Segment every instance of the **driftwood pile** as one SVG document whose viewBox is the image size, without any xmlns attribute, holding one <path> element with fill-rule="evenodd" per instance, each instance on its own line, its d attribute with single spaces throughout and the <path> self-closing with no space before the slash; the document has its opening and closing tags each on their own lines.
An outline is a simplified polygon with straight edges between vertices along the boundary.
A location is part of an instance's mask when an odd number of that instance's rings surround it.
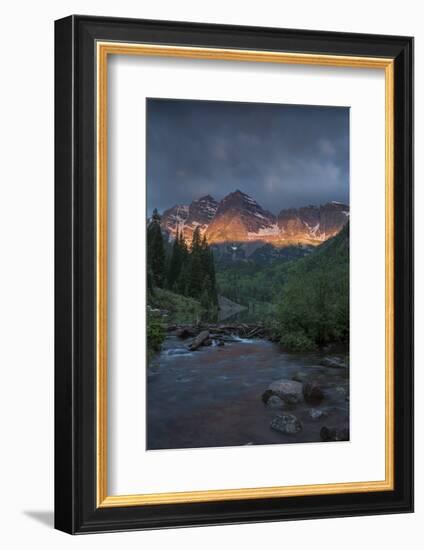
<svg viewBox="0 0 424 550">
<path fill-rule="evenodd" d="M 266 328 L 261 325 L 240 323 L 228 324 L 210 324 L 201 323 L 194 325 L 168 325 L 167 332 L 173 334 L 182 339 L 193 338 L 192 342 L 188 346 L 190 350 L 194 351 L 200 347 L 214 344 L 219 345 L 225 345 L 226 342 L 236 342 L 238 337 L 247 339 L 254 338 L 269 338 L 269 333 Z"/>
</svg>

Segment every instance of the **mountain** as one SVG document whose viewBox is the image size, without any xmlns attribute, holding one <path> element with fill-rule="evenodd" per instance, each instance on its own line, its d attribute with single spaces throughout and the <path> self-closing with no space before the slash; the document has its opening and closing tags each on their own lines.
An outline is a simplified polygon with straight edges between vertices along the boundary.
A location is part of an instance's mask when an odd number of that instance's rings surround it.
<svg viewBox="0 0 424 550">
<path fill-rule="evenodd" d="M 262 207 L 252 198 L 248 195 L 238 190 L 225 197 L 219 204 L 214 217 L 208 227 L 206 233 L 208 242 L 216 244 L 230 241 L 239 242 L 243 242 L 251 240 L 257 240 L 267 235 L 271 235 L 278 230 L 275 216 L 271 213 L 262 209 Z"/>
<path fill-rule="evenodd" d="M 279 213 L 277 223 L 280 230 L 279 239 L 283 241 L 298 242 L 304 244 L 318 244 L 337 234 L 349 219 L 349 206 L 334 201 L 318 207 L 312 206 L 302 207 L 298 209 L 289 209 L 283 210 Z"/>
<path fill-rule="evenodd" d="M 178 231 L 181 231 L 184 227 L 184 226 L 189 214 L 189 206 L 185 205 L 176 205 L 164 211 L 161 217 L 161 226 L 163 231 L 164 231 L 173 239 Z"/>
<path fill-rule="evenodd" d="M 197 200 L 193 201 L 189 206 L 188 217 L 185 223 L 185 234 L 191 239 L 192 233 L 197 226 L 200 226 L 202 235 L 207 229 L 209 225 L 215 216 L 218 208 L 218 203 L 214 198 L 209 195 L 207 195 Z M 188 231 L 189 235 L 187 235 Z"/>
<path fill-rule="evenodd" d="M 254 198 L 237 189 L 222 199 L 219 203 L 209 195 L 204 196 L 188 205 L 177 205 L 165 211 L 162 216 L 161 223 L 162 229 L 172 241 L 178 231 L 182 231 L 186 240 L 190 242 L 195 227 L 200 226 L 202 235 L 206 234 L 209 243 L 217 246 L 242 243 L 253 245 L 252 252 L 260 243 L 269 243 L 279 248 L 296 245 L 318 245 L 337 234 L 349 219 L 349 206 L 338 202 L 332 202 L 318 206 L 307 206 L 296 209 L 283 209 L 277 216 L 261 207 Z"/>
<path fill-rule="evenodd" d="M 202 234 L 205 232 L 209 224 L 214 217 L 219 204 L 210 194 L 193 201 L 190 205 L 177 205 L 165 211 L 162 216 L 161 223 L 162 228 L 172 240 L 178 231 L 183 231 L 185 237 L 187 241 L 191 240 L 192 234 L 196 226 L 200 226 Z"/>
</svg>

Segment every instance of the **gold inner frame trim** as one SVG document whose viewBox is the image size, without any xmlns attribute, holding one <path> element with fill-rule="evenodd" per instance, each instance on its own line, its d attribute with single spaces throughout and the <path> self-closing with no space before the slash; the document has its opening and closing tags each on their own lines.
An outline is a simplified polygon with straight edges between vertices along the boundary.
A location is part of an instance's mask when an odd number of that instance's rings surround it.
<svg viewBox="0 0 424 550">
<path fill-rule="evenodd" d="M 96 366 L 97 386 L 97 447 L 96 451 L 97 465 L 97 507 L 112 507 L 233 500 L 298 496 L 386 491 L 394 489 L 394 133 L 394 60 L 389 58 L 378 58 L 294 53 L 174 46 L 98 41 L 96 45 L 97 63 L 97 177 L 96 181 L 97 189 L 97 315 Z M 256 62 L 378 69 L 384 69 L 385 73 L 385 216 L 386 220 L 385 235 L 385 343 L 385 480 L 371 481 L 216 490 L 108 496 L 107 488 L 107 103 L 107 64 L 109 55 L 129 55 Z"/>
</svg>

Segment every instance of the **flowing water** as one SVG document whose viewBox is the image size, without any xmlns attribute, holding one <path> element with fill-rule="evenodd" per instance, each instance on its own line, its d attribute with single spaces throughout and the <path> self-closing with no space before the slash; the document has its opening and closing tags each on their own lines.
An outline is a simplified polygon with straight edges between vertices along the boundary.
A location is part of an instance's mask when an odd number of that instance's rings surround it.
<svg viewBox="0 0 424 550">
<path fill-rule="evenodd" d="M 217 346 L 203 347 L 193 353 L 186 349 L 187 343 L 171 335 L 165 341 L 163 350 L 150 367 L 147 380 L 147 449 L 167 449 L 312 442 L 321 441 L 320 431 L 323 426 L 336 426 L 348 422 L 349 408 L 348 369 L 335 369 L 318 366 L 323 355 L 314 353 L 294 354 L 284 353 L 278 345 L 265 340 L 238 340 L 221 347 Z M 260 397 L 272 381 L 291 378 L 304 376 L 317 381 L 324 392 L 325 398 L 319 405 L 314 407 L 303 402 L 293 407 L 288 413 L 296 415 L 303 423 L 303 430 L 297 435 L 285 435 L 270 428 L 271 420 L 284 412 L 267 407 Z M 321 409 L 326 417 L 314 421 L 310 414 L 310 409 Z"/>
</svg>

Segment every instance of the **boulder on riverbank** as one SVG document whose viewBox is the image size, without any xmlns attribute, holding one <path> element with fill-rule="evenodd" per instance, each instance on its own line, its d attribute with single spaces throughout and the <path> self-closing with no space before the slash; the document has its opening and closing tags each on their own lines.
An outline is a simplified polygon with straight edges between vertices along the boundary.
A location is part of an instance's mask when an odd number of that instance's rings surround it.
<svg viewBox="0 0 424 550">
<path fill-rule="evenodd" d="M 303 427 L 301 422 L 295 415 L 291 414 L 284 415 L 280 415 L 276 417 L 271 421 L 270 426 L 273 429 L 282 433 L 286 435 L 294 435 L 302 431 Z"/>
</svg>

